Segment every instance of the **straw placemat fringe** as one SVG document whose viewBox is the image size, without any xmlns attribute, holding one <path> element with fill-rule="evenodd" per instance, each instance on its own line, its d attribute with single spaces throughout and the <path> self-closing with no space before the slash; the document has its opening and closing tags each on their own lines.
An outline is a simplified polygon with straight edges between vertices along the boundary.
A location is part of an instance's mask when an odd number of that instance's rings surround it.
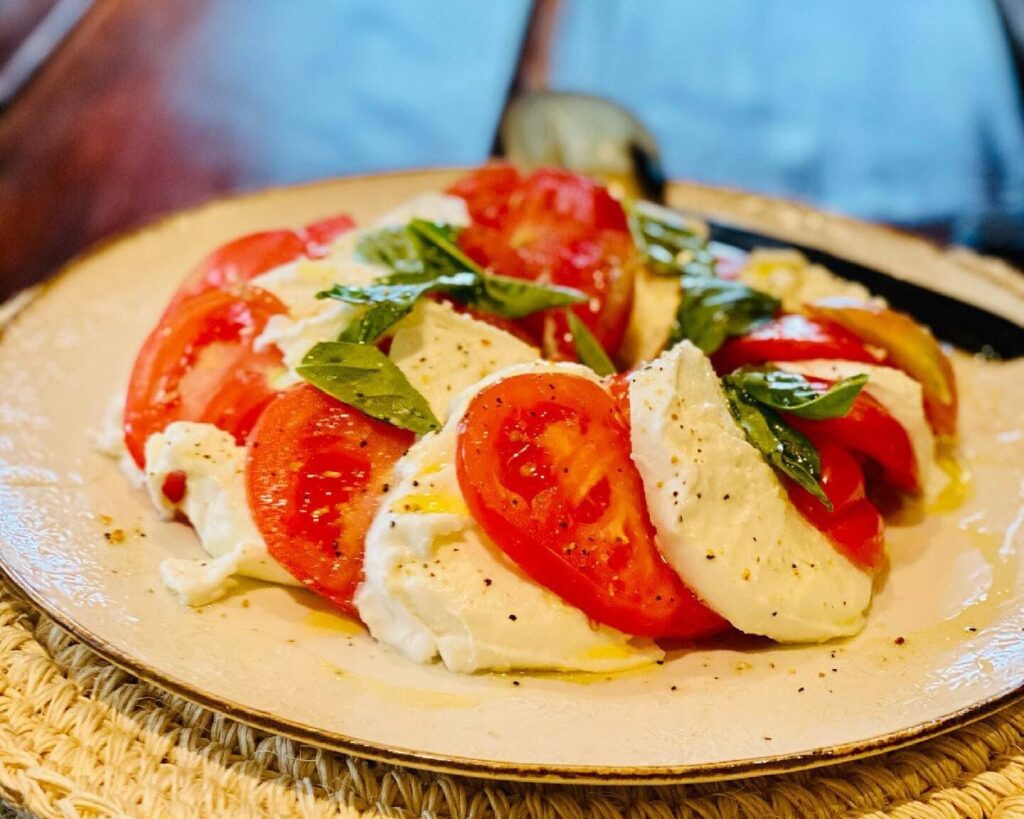
<svg viewBox="0 0 1024 819">
<path fill-rule="evenodd" d="M 906 819 L 945 817 L 1024 817 L 1024 704 L 921 745 L 860 762 L 786 775 L 704 785 L 624 787 L 557 786 L 491 782 L 416 771 L 363 761 L 257 731 L 155 688 L 108 664 L 29 606 L 0 581 L 0 790 L 7 801 L 42 817 L 140 816 L 250 816 L 357 817 L 369 815 L 447 819 L 671 819 L 746 819 L 756 817 L 900 817 Z"/>
</svg>

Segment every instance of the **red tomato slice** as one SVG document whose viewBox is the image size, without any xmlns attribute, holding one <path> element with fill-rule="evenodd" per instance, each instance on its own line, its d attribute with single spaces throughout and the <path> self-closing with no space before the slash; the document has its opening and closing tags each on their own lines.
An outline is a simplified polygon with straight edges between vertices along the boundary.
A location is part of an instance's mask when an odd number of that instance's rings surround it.
<svg viewBox="0 0 1024 819">
<path fill-rule="evenodd" d="M 865 496 L 864 475 L 856 459 L 844 449 L 820 435 L 813 439 L 821 457 L 821 485 L 833 506 L 831 512 L 817 499 L 793 481 L 786 479 L 785 484 L 791 500 L 801 513 L 817 528 L 828 536 L 843 554 L 856 564 L 871 570 L 879 568 L 884 560 L 884 522 L 879 512 Z"/>
<path fill-rule="evenodd" d="M 627 329 L 632 309 L 635 282 L 640 263 L 631 239 L 627 235 L 612 231 L 603 231 L 598 234 L 573 241 L 561 248 L 554 262 L 550 279 L 553 283 L 578 289 L 590 296 L 587 302 L 573 306 L 573 310 L 611 356 L 618 351 Z M 546 316 L 545 348 L 550 357 L 572 360 L 577 358 L 567 319 L 562 311 L 554 311 Z"/>
<path fill-rule="evenodd" d="M 795 361 L 815 359 L 833 359 L 879 363 L 860 339 L 837 324 L 796 314 L 786 314 L 756 328 L 744 335 L 727 340 L 711 358 L 718 373 L 728 373 L 743 365 L 779 361 Z"/>
<path fill-rule="evenodd" d="M 340 235 L 347 232 L 356 226 L 354 220 L 346 214 L 339 214 L 308 224 L 300 233 L 305 242 L 305 253 L 312 258 L 317 258 L 326 254 L 334 240 Z"/>
<path fill-rule="evenodd" d="M 502 551 L 534 579 L 595 620 L 631 634 L 652 637 L 696 638 L 718 632 L 728 627 L 724 620 L 701 603 L 666 563 L 657 548 L 653 527 L 648 517 L 641 479 L 631 460 L 628 429 L 611 396 L 589 379 L 563 374 L 525 374 L 504 380 L 481 391 L 471 402 L 460 426 L 456 458 L 460 486 L 472 515 Z"/>
<path fill-rule="evenodd" d="M 485 206 L 474 205 L 475 197 L 488 202 L 486 215 L 460 233 L 460 246 L 472 259 L 502 275 L 575 287 L 590 296 L 587 302 L 573 308 L 609 354 L 614 355 L 620 347 L 631 315 L 635 278 L 641 262 L 630 238 L 623 208 L 603 187 L 585 177 L 565 171 L 549 170 L 536 172 L 513 187 L 513 172 L 491 168 L 473 174 L 451 189 L 466 197 L 472 214 Z M 529 317 L 521 322 L 533 336 L 541 340 L 546 355 L 550 358 L 576 360 L 575 350 L 564 313 L 560 310 Z M 501 201 L 507 206 L 501 213 L 495 203 Z"/>
<path fill-rule="evenodd" d="M 353 220 L 345 215 L 338 215 L 311 224 L 297 231 L 285 229 L 259 232 L 240 237 L 220 247 L 205 258 L 191 271 L 175 293 L 165 312 L 169 313 L 182 302 L 211 289 L 219 288 L 223 289 L 251 279 L 267 271 L 305 255 L 312 257 L 323 256 L 332 240 L 354 226 Z"/>
<path fill-rule="evenodd" d="M 908 492 L 916 492 L 920 488 L 916 458 L 908 434 L 901 424 L 874 398 L 862 391 L 858 395 L 846 416 L 821 420 L 807 420 L 788 414 L 783 414 L 789 424 L 814 440 L 828 439 L 859 455 L 864 456 L 880 468 L 882 480 L 895 488 Z M 825 391 L 834 381 L 805 376 L 819 391 Z"/>
<path fill-rule="evenodd" d="M 471 218 L 474 223 L 490 227 L 499 227 L 507 216 L 512 195 L 517 189 L 521 180 L 518 172 L 509 164 L 495 164 L 482 167 L 460 179 L 448 189 L 447 193 L 464 198 Z"/>
<path fill-rule="evenodd" d="M 583 175 L 560 169 L 541 169 L 533 173 L 522 182 L 512 200 L 505 226 L 512 229 L 511 237 L 514 247 L 528 244 L 536 240 L 545 227 L 567 223 L 593 231 L 608 230 L 628 232 L 628 223 L 622 206 L 603 186 Z"/>
<path fill-rule="evenodd" d="M 128 450 L 140 468 L 144 463 L 144 441 L 173 421 L 183 420 L 211 423 L 233 434 L 241 444 L 273 392 L 267 376 L 282 365 L 277 349 L 256 353 L 252 345 L 270 317 L 286 309 L 273 295 L 253 287 L 236 292 L 209 290 L 180 304 L 164 315 L 141 347 L 129 381 L 125 413 L 125 439 Z"/>
<path fill-rule="evenodd" d="M 614 375 L 607 379 L 606 386 L 626 424 L 629 428 L 631 421 L 631 409 L 629 397 L 630 372 L 623 372 Z"/>
<path fill-rule="evenodd" d="M 269 553 L 303 584 L 353 616 L 358 616 L 351 599 L 362 576 L 364 540 L 395 463 L 413 442 L 414 434 L 371 418 L 306 384 L 281 394 L 265 408 L 249 439 L 246 467 L 247 492 L 253 518 L 266 543 Z"/>
</svg>

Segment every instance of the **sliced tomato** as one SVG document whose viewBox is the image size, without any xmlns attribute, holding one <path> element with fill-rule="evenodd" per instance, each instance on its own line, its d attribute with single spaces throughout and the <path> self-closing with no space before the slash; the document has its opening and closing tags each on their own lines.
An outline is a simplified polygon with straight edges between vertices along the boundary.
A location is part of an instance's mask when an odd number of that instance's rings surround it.
<svg viewBox="0 0 1024 819">
<path fill-rule="evenodd" d="M 588 177 L 562 169 L 540 169 L 524 179 L 513 196 L 507 217 L 502 226 L 511 229 L 512 246 L 520 246 L 532 243 L 543 234 L 544 230 L 560 224 L 568 224 L 592 231 L 609 230 L 628 232 L 628 225 L 625 213 L 620 203 L 601 185 Z"/>
<path fill-rule="evenodd" d="M 588 379 L 566 374 L 526 374 L 505 379 L 481 391 L 471 402 L 460 425 L 456 457 L 459 484 L 472 515 L 501 550 L 535 580 L 595 620 L 631 634 L 649 637 L 696 638 L 723 630 L 728 624 L 698 600 L 661 557 L 647 511 L 641 478 L 631 460 L 628 428 L 609 393 Z"/>
<path fill-rule="evenodd" d="M 513 192 L 508 192 L 514 178 L 506 171 L 499 179 L 495 169 L 486 169 L 465 179 L 471 213 L 476 213 L 473 196 L 481 197 L 480 187 L 507 206 L 502 212 L 492 202 L 486 215 L 460 233 L 460 247 L 477 262 L 502 275 L 574 287 L 588 295 L 588 301 L 573 308 L 608 353 L 614 356 L 621 345 L 631 314 L 635 279 L 641 263 L 628 232 L 625 214 L 620 204 L 602 186 L 587 178 L 567 171 L 541 170 L 518 182 Z M 576 360 L 575 348 L 562 309 L 530 317 L 522 322 L 530 334 L 541 340 L 545 354 L 550 358 Z M 488 175 L 483 172 L 490 171 L 492 184 L 487 188 Z"/>
<path fill-rule="evenodd" d="M 606 384 L 608 390 L 615 401 L 617 407 L 628 427 L 631 422 L 631 409 L 629 397 L 630 376 L 630 372 L 622 372 L 614 375 L 607 379 Z"/>
<path fill-rule="evenodd" d="M 833 359 L 879 363 L 860 338 L 837 324 L 824 320 L 814 319 L 798 314 L 785 314 L 755 328 L 746 334 L 727 340 L 711 358 L 718 373 L 728 373 L 743 365 L 761 364 L 772 361 L 796 361 L 816 359 Z"/>
<path fill-rule="evenodd" d="M 920 488 L 916 458 L 909 436 L 901 424 L 874 398 L 862 391 L 858 395 L 846 416 L 819 420 L 806 420 L 790 414 L 783 414 L 788 423 L 815 441 L 825 438 L 871 461 L 880 471 L 880 479 L 897 489 L 908 492 L 917 492 Z M 833 381 L 805 376 L 819 391 L 826 391 Z"/>
<path fill-rule="evenodd" d="M 466 202 L 470 216 L 474 223 L 490 227 L 500 227 L 508 213 L 511 198 L 518 188 L 521 178 L 517 170 L 510 165 L 501 163 L 484 166 L 461 178 L 448 189 L 448 193 L 463 198 Z"/>
<path fill-rule="evenodd" d="M 395 463 L 414 441 L 412 433 L 371 418 L 306 384 L 282 393 L 265 408 L 249 439 L 246 464 L 247 493 L 253 518 L 266 543 L 269 553 L 303 584 L 353 616 L 358 616 L 351 599 L 362 576 L 365 537 Z"/>
<path fill-rule="evenodd" d="M 211 289 L 182 303 L 164 315 L 139 350 L 129 382 L 125 413 L 125 439 L 128 450 L 139 467 L 143 466 L 145 439 L 174 421 L 209 422 L 234 435 L 241 444 L 273 392 L 267 377 L 282 365 L 277 349 L 255 352 L 252 345 L 270 317 L 286 310 L 274 296 L 257 288 L 248 287 L 232 291 Z"/>
<path fill-rule="evenodd" d="M 877 508 L 866 498 L 864 475 L 858 462 L 849 452 L 822 436 L 815 436 L 813 440 L 819 452 L 821 460 L 821 485 L 833 507 L 831 512 L 816 498 L 793 481 L 786 479 L 785 484 L 791 500 L 800 512 L 818 529 L 827 535 L 845 556 L 858 565 L 873 570 L 880 567 L 884 559 L 884 522 Z"/>
<path fill-rule="evenodd" d="M 339 214 L 310 223 L 300 232 L 300 236 L 305 242 L 305 253 L 312 258 L 321 257 L 327 253 L 335 239 L 355 227 L 355 221 L 346 214 Z"/>
<path fill-rule="evenodd" d="M 258 232 L 241 237 L 221 246 L 206 257 L 191 271 L 175 293 L 165 312 L 169 312 L 185 301 L 211 289 L 230 287 L 249 280 L 267 271 L 303 256 L 316 257 L 324 255 L 331 242 L 338 236 L 355 226 L 353 220 L 344 214 L 315 222 L 297 231 L 285 229 Z"/>
<path fill-rule="evenodd" d="M 926 413 L 933 431 L 938 435 L 951 436 L 956 435 L 958 402 L 955 374 L 950 360 L 930 331 L 907 314 L 875 304 L 838 298 L 822 300 L 807 307 L 818 318 L 834 321 L 864 340 L 885 350 L 894 366 L 900 368 L 922 385 Z"/>
<path fill-rule="evenodd" d="M 559 249 L 551 273 L 552 283 L 577 288 L 589 296 L 588 300 L 571 308 L 610 355 L 615 355 L 622 343 L 631 316 L 635 282 L 641 264 L 629 235 L 613 231 L 603 231 L 595 235 L 571 241 Z M 573 360 L 577 359 L 573 340 L 563 311 L 553 311 L 546 316 L 545 348 L 550 358 Z"/>
</svg>

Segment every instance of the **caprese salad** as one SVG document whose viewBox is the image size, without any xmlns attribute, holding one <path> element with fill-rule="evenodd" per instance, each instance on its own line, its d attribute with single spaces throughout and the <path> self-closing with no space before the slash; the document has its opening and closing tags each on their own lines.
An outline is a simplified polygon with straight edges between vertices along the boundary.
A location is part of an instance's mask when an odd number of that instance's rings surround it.
<svg viewBox="0 0 1024 819">
<path fill-rule="evenodd" d="M 160 512 L 191 522 L 207 557 L 164 561 L 162 582 L 187 605 L 203 606 L 226 594 L 235 574 L 308 589 L 363 623 L 373 637 L 419 662 L 442 661 L 452 671 L 547 669 L 611 672 L 659 660 L 668 641 L 698 641 L 732 629 L 784 642 L 818 642 L 861 630 L 885 554 L 882 504 L 936 491 L 936 440 L 956 435 L 957 395 L 951 364 L 929 331 L 864 290 L 791 252 L 719 253 L 701 225 L 652 204 L 619 200 L 588 178 L 555 169 L 525 174 L 502 164 L 471 172 L 445 192 L 419 195 L 367 227 L 340 216 L 299 228 L 252 233 L 219 248 L 186 277 L 138 353 L 117 418 L 126 454 Z"/>
</svg>

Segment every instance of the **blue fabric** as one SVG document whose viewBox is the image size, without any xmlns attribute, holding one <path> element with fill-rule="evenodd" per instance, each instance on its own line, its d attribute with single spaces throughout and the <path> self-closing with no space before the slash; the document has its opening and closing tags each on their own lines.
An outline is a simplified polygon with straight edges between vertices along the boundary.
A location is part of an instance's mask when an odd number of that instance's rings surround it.
<svg viewBox="0 0 1024 819">
<path fill-rule="evenodd" d="M 658 137 L 670 175 L 807 199 L 846 212 L 903 223 L 1004 221 L 1024 215 L 1024 122 L 1010 58 L 993 0 L 566 0 L 552 54 L 552 87 L 606 96 L 634 110 Z M 221 0 L 197 6 L 196 35 L 179 55 L 180 77 L 171 104 L 186 111 L 187 126 L 222 132 L 235 141 L 237 162 L 252 170 L 245 178 L 276 182 L 406 167 L 478 163 L 487 157 L 512 75 L 530 7 L 529 0 L 443 0 Z"/>
<path fill-rule="evenodd" d="M 529 12 L 529 0 L 502 0 L 496 4 L 462 0 L 220 0 L 199 5 L 200 19 L 194 23 L 198 36 L 189 39 L 189 50 L 179 55 L 181 78 L 174 87 L 183 95 L 173 101 L 198 127 L 254 135 L 237 143 L 237 160 L 261 171 L 255 175 L 269 180 L 292 181 L 331 175 L 401 168 L 479 163 L 488 156 L 514 71 Z"/>
<path fill-rule="evenodd" d="M 1024 126 L 1010 55 L 993 3 L 988 0 L 943 0 L 939 3 L 898 0 L 831 0 L 824 2 L 765 0 L 567 0 L 552 64 L 552 88 L 603 95 L 632 109 L 659 139 L 669 175 L 805 198 L 853 214 L 905 223 L 941 221 L 991 212 L 1024 213 Z"/>
</svg>

